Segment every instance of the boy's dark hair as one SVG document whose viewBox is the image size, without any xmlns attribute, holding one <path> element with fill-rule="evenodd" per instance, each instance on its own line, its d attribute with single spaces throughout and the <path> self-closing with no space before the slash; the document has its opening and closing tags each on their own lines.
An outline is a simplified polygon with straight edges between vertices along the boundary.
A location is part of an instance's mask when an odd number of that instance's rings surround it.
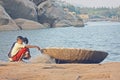
<svg viewBox="0 0 120 80">
<path fill-rule="evenodd" d="M 17 36 L 17 39 L 20 39 L 24 41 L 24 38 L 21 36 Z"/>
<path fill-rule="evenodd" d="M 26 44 L 28 44 L 29 40 L 28 42 L 28 38 L 20 36 L 17 36 L 17 40 L 18 39 L 24 40 L 22 41 Z"/>
<path fill-rule="evenodd" d="M 28 38 L 25 37 L 24 39 L 24 43 L 27 44 L 28 44 L 29 40 L 28 42 Z"/>
</svg>

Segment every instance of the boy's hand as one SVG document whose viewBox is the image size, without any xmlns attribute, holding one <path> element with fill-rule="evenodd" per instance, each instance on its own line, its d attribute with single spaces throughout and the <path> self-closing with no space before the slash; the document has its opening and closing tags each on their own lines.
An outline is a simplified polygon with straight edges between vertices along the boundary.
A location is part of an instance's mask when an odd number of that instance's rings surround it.
<svg viewBox="0 0 120 80">
<path fill-rule="evenodd" d="M 41 47 L 37 46 L 37 49 L 40 50 L 40 48 Z"/>
</svg>

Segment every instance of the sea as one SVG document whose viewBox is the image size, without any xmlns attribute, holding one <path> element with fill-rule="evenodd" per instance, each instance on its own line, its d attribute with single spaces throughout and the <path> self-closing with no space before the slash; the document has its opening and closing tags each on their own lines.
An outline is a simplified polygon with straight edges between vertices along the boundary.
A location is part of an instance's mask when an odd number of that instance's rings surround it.
<svg viewBox="0 0 120 80">
<path fill-rule="evenodd" d="M 29 40 L 29 44 L 33 45 L 37 45 L 41 47 L 42 49 L 45 48 L 51 47 L 74 48 L 78 48 L 87 49 L 103 51 L 108 52 L 109 54 L 105 60 L 102 62 L 120 62 L 120 22 L 112 22 L 106 21 L 102 21 L 100 22 L 87 22 L 84 27 L 72 27 L 74 26 L 59 28 L 51 28 L 45 29 L 33 30 L 29 30 L 11 31 L 4 31 L 0 32 L 0 61 L 2 61 L 7 62 L 8 60 L 8 56 L 7 56 L 11 46 L 16 41 L 16 37 L 19 36 L 23 36 L 28 38 Z M 41 52 L 36 49 L 30 49 L 31 51 L 32 58 L 34 58 L 41 54 Z"/>
</svg>

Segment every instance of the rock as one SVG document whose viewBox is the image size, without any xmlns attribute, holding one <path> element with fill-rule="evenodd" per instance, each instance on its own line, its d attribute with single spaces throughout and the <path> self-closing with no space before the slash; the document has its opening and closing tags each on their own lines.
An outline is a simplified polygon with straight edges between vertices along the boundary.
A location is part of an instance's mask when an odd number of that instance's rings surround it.
<svg viewBox="0 0 120 80">
<path fill-rule="evenodd" d="M 30 20 L 20 18 L 15 20 L 16 24 L 20 27 L 21 30 L 27 30 L 34 29 L 38 29 L 47 28 L 45 27 L 41 24 L 37 22 Z"/>
<path fill-rule="evenodd" d="M 0 31 L 9 30 L 19 30 L 18 26 L 16 24 L 6 12 L 4 8 L 0 5 Z"/>
<path fill-rule="evenodd" d="M 42 2 L 38 7 L 38 17 L 39 15 L 38 19 L 40 23 L 49 23 L 51 27 L 55 26 L 53 25 L 56 20 L 61 19 L 65 16 L 63 16 L 64 12 L 63 9 L 54 4 L 54 1 L 49 0 Z"/>
<path fill-rule="evenodd" d="M 84 26 L 83 21 L 79 19 L 78 18 L 77 16 L 71 13 L 67 12 L 65 12 L 63 8 L 62 8 L 58 5 L 56 4 L 54 0 L 47 0 L 43 2 L 40 4 L 39 3 L 38 10 L 38 19 L 40 23 L 49 23 L 51 27 L 59 27 L 74 26 L 78 26 L 76 27 L 80 26 L 78 27 Z"/>
<path fill-rule="evenodd" d="M 79 20 L 76 20 L 72 22 L 71 20 L 72 26 L 77 27 L 84 27 L 84 25 L 83 21 Z"/>
<path fill-rule="evenodd" d="M 21 20 L 19 19 L 20 20 L 15 20 L 20 29 L 34 29 L 43 28 L 43 27 L 41 27 L 44 25 L 44 28 L 45 28 L 53 27 L 67 27 L 72 26 L 79 27 L 84 26 L 83 21 L 77 17 L 77 16 L 73 14 L 75 13 L 65 11 L 56 1 L 57 0 L 0 0 L 0 5 L 2 5 L 8 14 L 12 19 L 16 19 L 21 18 L 23 19 Z M 0 24 L 6 24 L 10 21 L 4 19 L 3 21 L 2 18 Z M 39 24 L 40 28 L 39 26 L 38 28 L 38 23 L 32 22 L 33 21 L 28 21 L 28 20 L 32 20 L 41 23 Z M 29 23 L 32 24 L 32 25 L 32 26 L 27 24 Z M 12 21 L 14 24 L 16 23 L 12 20 Z M 27 23 L 26 20 L 23 20 L 24 19 L 28 19 L 27 20 Z M 33 26 L 34 23 L 36 25 L 34 26 Z M 41 24 L 43 24 L 42 26 L 40 26 Z"/>
<path fill-rule="evenodd" d="M 67 20 L 60 20 L 62 21 L 55 22 L 54 27 L 69 27 L 73 24 L 69 21 Z"/>
<path fill-rule="evenodd" d="M 71 26 L 78 27 L 84 27 L 84 23 L 83 23 L 82 19 L 78 18 L 77 16 L 70 12 L 66 12 L 66 14 L 64 18 L 67 20 L 69 20 L 71 22 Z"/>
<path fill-rule="evenodd" d="M 43 2 L 47 0 L 31 0 L 37 5 L 38 5 Z"/>
<path fill-rule="evenodd" d="M 13 19 L 22 18 L 32 20 L 37 21 L 37 15 L 36 8 L 35 4 L 31 1 L 27 0 L 1 0 L 0 4 L 4 7 L 6 11 Z"/>
<path fill-rule="evenodd" d="M 84 49 L 69 48 L 44 48 L 46 49 L 42 49 L 42 53 L 47 54 L 52 57 L 56 59 L 57 61 L 57 63 L 99 63 L 105 59 L 107 57 L 108 53 L 101 51 L 90 50 Z"/>
<path fill-rule="evenodd" d="M 84 23 L 82 21 L 76 20 L 70 20 L 72 21 L 68 20 L 61 20 L 57 22 L 55 22 L 54 27 L 68 27 L 72 26 L 77 27 L 84 27 Z"/>
<path fill-rule="evenodd" d="M 44 27 L 49 28 L 50 28 L 50 24 L 48 23 L 43 23 Z"/>
</svg>

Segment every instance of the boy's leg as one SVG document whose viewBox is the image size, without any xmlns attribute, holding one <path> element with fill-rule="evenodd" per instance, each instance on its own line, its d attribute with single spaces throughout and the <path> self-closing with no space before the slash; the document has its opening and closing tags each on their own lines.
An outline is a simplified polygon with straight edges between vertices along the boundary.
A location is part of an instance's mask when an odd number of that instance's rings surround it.
<svg viewBox="0 0 120 80">
<path fill-rule="evenodd" d="M 22 48 L 16 55 L 12 57 L 12 60 L 15 61 L 22 61 L 23 58 L 25 54 L 28 50 L 28 48 Z"/>
<path fill-rule="evenodd" d="M 28 50 L 25 54 L 23 58 L 23 59 L 27 59 L 26 60 L 31 58 L 30 52 L 29 48 Z"/>
</svg>

